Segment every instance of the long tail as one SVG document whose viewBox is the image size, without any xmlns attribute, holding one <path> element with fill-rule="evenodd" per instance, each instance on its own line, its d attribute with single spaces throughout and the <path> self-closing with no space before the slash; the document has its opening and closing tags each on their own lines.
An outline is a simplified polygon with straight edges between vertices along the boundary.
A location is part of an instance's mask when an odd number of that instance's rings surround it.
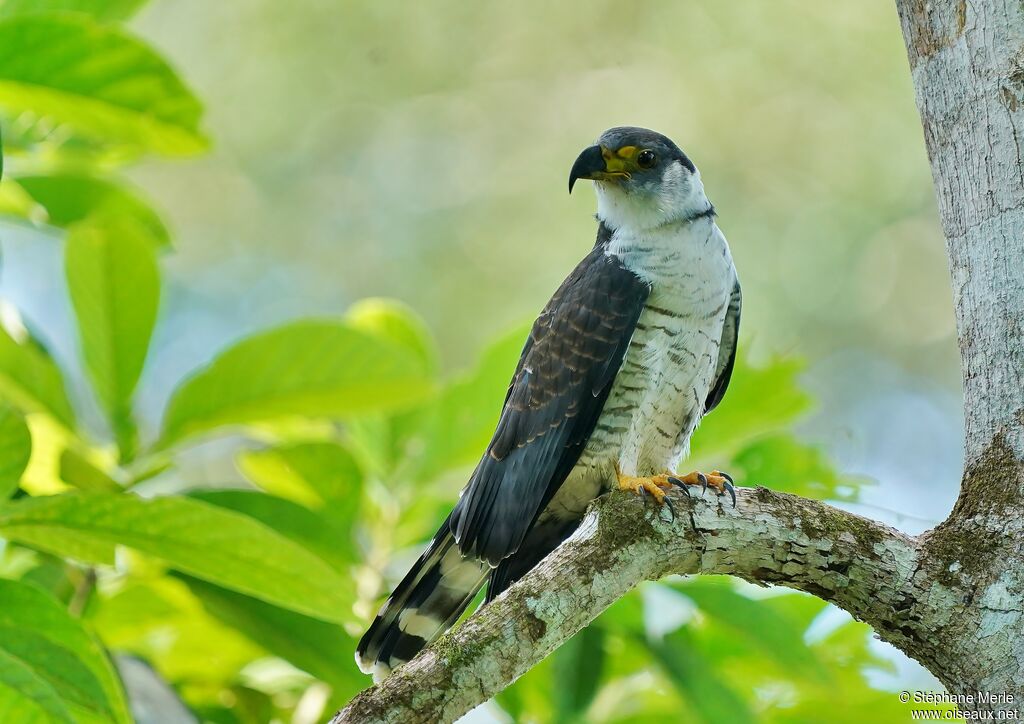
<svg viewBox="0 0 1024 724">
<path fill-rule="evenodd" d="M 380 681 L 399 665 L 409 660 L 454 624 L 482 586 L 491 570 L 486 562 L 462 557 L 446 520 L 428 547 L 387 600 L 357 646 L 356 661 L 360 669 Z"/>
</svg>

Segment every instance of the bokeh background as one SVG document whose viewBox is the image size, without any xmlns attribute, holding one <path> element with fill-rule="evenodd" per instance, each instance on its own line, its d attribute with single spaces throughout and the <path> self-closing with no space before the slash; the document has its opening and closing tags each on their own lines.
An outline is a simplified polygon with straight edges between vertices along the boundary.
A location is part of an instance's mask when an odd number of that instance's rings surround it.
<svg viewBox="0 0 1024 724">
<path fill-rule="evenodd" d="M 779 356 L 805 361 L 799 381 L 816 402 L 797 426 L 800 439 L 821 445 L 843 473 L 871 480 L 848 507 L 914 534 L 944 519 L 955 497 L 961 463 L 961 403 L 957 348 L 944 246 L 896 12 L 888 0 L 853 3 L 763 2 L 414 3 L 251 0 L 245 3 L 152 0 L 126 26 L 165 56 L 206 105 L 203 128 L 214 143 L 209 154 L 185 160 L 146 160 L 125 172 L 161 212 L 174 234 L 173 251 L 162 260 L 165 289 L 161 315 L 138 393 L 142 433 L 153 435 L 173 384 L 219 349 L 257 329 L 302 316 L 333 317 L 363 297 L 392 297 L 417 310 L 436 337 L 443 372 L 471 367 L 485 344 L 534 316 L 559 282 L 592 244 L 594 200 L 586 185 L 566 195 L 567 172 L 578 151 L 610 125 L 645 125 L 673 137 L 698 165 L 733 251 L 744 288 L 743 341 L 753 364 Z M 50 229 L 0 221 L 5 257 L 0 293 L 23 311 L 74 378 L 82 381 L 70 309 L 61 286 L 61 236 Z M 868 673 L 873 685 L 887 691 L 939 686 L 919 667 L 885 644 L 870 644 L 897 667 Z M 192 451 L 191 480 L 227 483 L 241 478 L 222 446 Z"/>
</svg>

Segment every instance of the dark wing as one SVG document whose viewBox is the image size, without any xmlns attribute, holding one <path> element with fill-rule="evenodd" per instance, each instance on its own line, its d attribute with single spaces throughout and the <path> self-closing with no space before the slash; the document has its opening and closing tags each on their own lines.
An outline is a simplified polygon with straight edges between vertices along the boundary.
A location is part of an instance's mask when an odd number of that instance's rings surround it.
<svg viewBox="0 0 1024 724">
<path fill-rule="evenodd" d="M 728 387 L 734 367 L 737 349 L 737 343 L 741 312 L 742 295 L 738 279 L 731 293 L 724 322 L 715 376 L 713 383 L 705 404 L 705 413 L 709 412 L 719 404 L 724 396 Z"/>
<path fill-rule="evenodd" d="M 598 244 L 563 283 L 534 324 L 509 389 L 494 436 L 457 504 L 451 526 L 462 553 L 486 560 L 493 566 L 517 550 L 535 519 L 574 467 L 596 424 L 649 293 L 649 286 L 604 250 L 602 228 Z"/>
</svg>

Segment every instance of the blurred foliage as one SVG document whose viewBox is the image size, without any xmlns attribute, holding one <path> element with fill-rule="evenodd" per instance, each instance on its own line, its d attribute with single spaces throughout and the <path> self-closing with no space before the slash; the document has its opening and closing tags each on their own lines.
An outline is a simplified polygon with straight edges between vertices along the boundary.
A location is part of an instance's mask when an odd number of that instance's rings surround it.
<svg viewBox="0 0 1024 724">
<path fill-rule="evenodd" d="M 123 722 L 143 715 L 152 689 L 184 702 L 196 720 L 215 722 L 317 721 L 368 683 L 351 662 L 355 637 L 443 515 L 491 432 L 525 333 L 522 327 L 494 341 L 469 370 L 442 375 L 438 342 L 423 320 L 403 304 L 377 298 L 360 301 L 338 320 L 302 319 L 237 339 L 175 385 L 158 432 L 140 431 L 136 391 L 161 309 L 164 255 L 170 254 L 170 231 L 147 198 L 122 178 L 127 165 L 145 158 L 190 156 L 207 149 L 200 102 L 161 56 L 121 25 L 144 0 L 0 0 L 0 124 L 4 129 L 0 214 L 63 234 L 66 284 L 92 400 L 69 399 L 66 373 L 33 332 L 32 320 L 5 306 L 0 341 L 0 708 L 8 721 Z M 815 635 L 826 604 L 801 594 L 758 591 L 731 580 L 702 578 L 648 584 L 622 600 L 495 700 L 517 722 L 750 721 L 903 721 L 908 712 L 893 695 L 870 688 L 866 672 L 886 665 L 868 646 L 868 628 L 851 621 Z M 812 402 L 796 381 L 801 366 L 784 358 L 756 365 L 742 357 L 727 399 L 704 424 L 693 446 L 698 456 L 749 480 L 803 495 L 853 501 L 864 481 L 840 476 L 820 450 L 797 439 L 790 429 Z M 211 447 L 236 463 L 247 484 L 214 488 L 191 478 L 188 455 Z M 103 415 L 100 431 L 81 422 L 93 406 Z"/>
</svg>

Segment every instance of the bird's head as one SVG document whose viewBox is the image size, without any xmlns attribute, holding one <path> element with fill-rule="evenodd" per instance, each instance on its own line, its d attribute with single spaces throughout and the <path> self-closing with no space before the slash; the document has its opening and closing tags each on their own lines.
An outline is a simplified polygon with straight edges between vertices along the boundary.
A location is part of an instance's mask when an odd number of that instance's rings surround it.
<svg viewBox="0 0 1024 724">
<path fill-rule="evenodd" d="M 573 164 L 569 178 L 570 193 L 578 179 L 594 180 L 598 200 L 598 217 L 612 228 L 626 227 L 643 229 L 707 213 L 711 206 L 705 195 L 699 173 L 694 165 L 675 143 L 662 134 L 639 127 L 617 127 L 605 131 L 595 144 L 585 149 Z"/>
</svg>

